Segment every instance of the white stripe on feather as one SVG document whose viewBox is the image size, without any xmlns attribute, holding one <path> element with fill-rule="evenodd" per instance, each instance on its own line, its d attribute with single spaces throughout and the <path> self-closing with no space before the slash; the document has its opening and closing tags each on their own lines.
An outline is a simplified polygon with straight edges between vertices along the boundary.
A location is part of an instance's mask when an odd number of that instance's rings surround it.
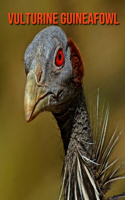
<svg viewBox="0 0 125 200">
<path fill-rule="evenodd" d="M 92 184 L 93 188 L 94 188 L 96 197 L 97 197 L 97 200 L 99 200 L 99 193 L 96 187 L 95 183 L 90 174 L 89 171 L 85 165 L 84 166 L 85 170 L 87 174 L 91 184 Z M 98 195 L 96 195 L 96 194 L 97 194 Z"/>
<path fill-rule="evenodd" d="M 58 200 L 61 200 L 63 190 L 64 186 L 65 178 L 67 167 L 67 165 L 66 165 L 64 170 L 63 181 L 62 179 L 61 189 L 60 193 L 59 198 Z"/>
<path fill-rule="evenodd" d="M 82 200 L 83 200 L 83 195 L 81 189 L 81 183 L 79 174 L 78 167 L 77 170 L 77 178 L 79 189 L 81 197 Z"/>
<path fill-rule="evenodd" d="M 109 180 L 104 183 L 102 187 L 104 188 L 105 184 L 106 185 L 110 182 L 117 181 L 115 180 L 125 179 L 125 176 L 120 176 L 122 177 L 116 177 Z"/>
<path fill-rule="evenodd" d="M 77 149 L 81 157 L 85 162 L 94 164 L 97 165 L 101 165 L 97 163 L 88 158 L 81 154 L 81 153 L 77 147 Z"/>
<path fill-rule="evenodd" d="M 79 200 L 77 198 L 77 193 L 76 182 L 75 184 L 75 191 L 74 189 L 75 193 L 74 196 L 75 194 L 75 200 Z"/>
<path fill-rule="evenodd" d="M 108 149 L 109 149 L 110 145 L 111 144 L 116 133 L 119 125 L 119 123 L 116 127 L 114 132 L 113 135 L 112 135 L 110 140 L 109 141 L 108 145 L 106 147 L 102 156 L 102 160 L 104 158 L 105 154 L 106 154 Z"/>
<path fill-rule="evenodd" d="M 110 176 L 109 178 L 112 178 L 115 174 L 116 176 L 116 174 L 118 171 L 122 166 L 123 165 L 125 164 L 125 160 L 123 163 L 116 168 Z"/>
<path fill-rule="evenodd" d="M 98 128 L 98 123 L 99 109 L 99 88 L 98 88 L 97 101 L 97 106 L 96 110 L 97 108 L 96 121 L 96 127 L 95 140 L 97 138 Z"/>
<path fill-rule="evenodd" d="M 101 127 L 103 116 L 105 104 L 105 99 L 102 107 L 102 109 L 100 119 L 99 123 L 99 127 L 98 134 L 100 133 Z"/>
<path fill-rule="evenodd" d="M 120 157 L 117 158 L 106 167 L 101 173 L 102 174 L 114 164 L 116 163 L 119 158 Z"/>
<path fill-rule="evenodd" d="M 78 181 L 79 189 L 81 190 L 82 188 L 82 198 L 83 196 L 85 200 L 89 200 L 89 198 L 85 188 L 82 176 L 81 168 L 80 163 L 77 155 L 78 166 L 77 171 Z M 80 179 L 81 179 L 81 180 L 80 181 Z"/>
<path fill-rule="evenodd" d="M 68 195 L 67 193 L 68 197 L 67 195 L 67 200 L 70 200 L 70 185 L 71 173 L 69 176 L 69 180 L 68 191 Z"/>
<path fill-rule="evenodd" d="M 101 133 L 100 140 L 96 154 L 97 159 L 97 163 L 101 155 L 101 151 L 104 143 L 106 131 L 108 122 L 109 110 L 109 108 L 107 108 L 104 120 L 102 129 Z"/>
<path fill-rule="evenodd" d="M 111 146 L 109 152 L 107 154 L 103 163 L 103 168 L 105 168 L 107 166 L 108 162 L 108 158 L 110 155 L 110 154 L 114 147 L 120 136 L 122 132 L 123 131 L 121 131 Z"/>
</svg>

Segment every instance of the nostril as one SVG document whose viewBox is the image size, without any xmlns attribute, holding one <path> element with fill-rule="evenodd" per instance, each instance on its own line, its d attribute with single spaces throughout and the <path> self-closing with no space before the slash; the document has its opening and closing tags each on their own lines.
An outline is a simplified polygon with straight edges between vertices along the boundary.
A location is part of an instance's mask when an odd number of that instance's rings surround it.
<svg viewBox="0 0 125 200">
<path fill-rule="evenodd" d="M 39 76 L 38 82 L 42 81 L 41 80 L 42 74 L 42 71 Z"/>
<path fill-rule="evenodd" d="M 42 71 L 37 71 L 39 70 L 36 71 L 37 83 L 40 83 L 42 79 L 42 73 L 43 75 Z"/>
</svg>

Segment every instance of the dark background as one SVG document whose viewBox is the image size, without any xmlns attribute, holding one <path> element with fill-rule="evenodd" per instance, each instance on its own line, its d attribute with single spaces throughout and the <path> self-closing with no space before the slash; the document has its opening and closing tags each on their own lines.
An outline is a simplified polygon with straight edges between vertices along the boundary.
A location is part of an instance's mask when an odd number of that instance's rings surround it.
<svg viewBox="0 0 125 200">
<path fill-rule="evenodd" d="M 120 161 L 125 160 L 125 1 L 119 0 L 110 1 L 94 0 L 87 1 L 79 0 L 59 1 L 37 0 L 39 1 L 27 0 L 18 1 L 16 0 L 5 0 L 0 2 L 0 86 L 0 200 L 36 200 L 49 199 L 53 200 L 58 199 L 59 192 L 61 181 L 61 174 L 63 150 L 58 127 L 51 113 L 42 113 L 33 121 L 29 123 L 25 122 L 23 103 L 26 78 L 23 61 L 23 57 L 27 46 L 38 32 L 44 28 L 44 25 L 9 25 L 8 16 L 8 12 L 24 13 L 29 12 L 37 13 L 72 12 L 85 12 L 89 13 L 102 12 L 106 13 L 111 12 L 117 12 L 117 18 L 121 25 L 118 25 L 87 25 L 59 25 L 66 33 L 68 37 L 72 38 L 78 46 L 84 59 L 85 71 L 85 76 L 83 82 L 88 105 L 92 97 L 96 100 L 97 90 L 98 86 L 100 90 L 101 103 L 104 99 L 109 102 L 110 114 L 110 127 L 111 131 L 119 121 L 119 130 L 124 129 L 121 139 L 114 151 L 112 157 L 120 156 Z M 125 191 L 125 179 L 114 184 L 113 189 L 110 194 L 120 193 Z M 125 172 L 125 167 L 123 171 Z"/>
</svg>

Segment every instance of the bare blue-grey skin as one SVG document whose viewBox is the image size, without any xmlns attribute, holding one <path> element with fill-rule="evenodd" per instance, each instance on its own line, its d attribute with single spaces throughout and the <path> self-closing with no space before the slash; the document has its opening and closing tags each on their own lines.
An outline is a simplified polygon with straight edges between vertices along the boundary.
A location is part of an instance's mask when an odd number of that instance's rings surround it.
<svg viewBox="0 0 125 200">
<path fill-rule="evenodd" d="M 73 73 L 70 58 L 70 50 L 68 46 L 68 42 L 67 38 L 65 34 L 59 27 L 52 26 L 45 29 L 38 33 L 30 44 L 27 48 L 24 56 L 25 68 L 28 82 L 26 86 L 25 101 L 25 112 L 26 120 L 29 121 L 35 117 L 36 117 L 39 112 L 46 110 L 53 112 L 59 112 L 58 108 L 55 107 L 71 97 L 70 96 L 74 94 L 75 90 L 72 79 Z M 55 60 L 56 54 L 60 47 L 63 49 L 64 57 L 65 59 L 63 65 L 59 67 L 55 65 Z M 34 83 L 32 82 L 36 82 L 35 86 L 30 90 L 28 85 Z M 33 111 L 31 111 L 34 104 L 36 105 Z M 33 90 L 35 90 L 35 94 L 33 97 Z M 27 102 L 31 102 L 30 106 Z"/>
<path fill-rule="evenodd" d="M 105 194 L 110 188 L 113 181 L 125 178 L 116 174 L 120 168 L 120 167 L 114 170 L 114 165 L 118 159 L 109 164 L 109 159 L 112 151 L 121 133 L 117 137 L 117 127 L 109 141 L 108 140 L 105 146 L 105 139 L 107 132 L 107 128 L 109 112 L 107 108 L 105 116 L 98 120 L 98 112 L 96 121 L 97 120 L 92 128 L 96 132 L 97 136 L 95 141 L 93 141 L 89 117 L 86 106 L 82 84 L 78 86 L 74 83 L 73 58 L 71 50 L 69 46 L 68 40 L 64 32 L 58 26 L 51 26 L 38 33 L 27 48 L 24 57 L 27 79 L 25 91 L 24 103 L 25 115 L 27 122 L 32 120 L 41 112 L 50 110 L 56 119 L 60 129 L 65 151 L 65 157 L 63 171 L 63 180 L 59 200 L 61 199 L 62 194 L 64 194 L 64 200 L 100 200 L 105 199 Z M 64 56 L 64 61 L 61 66 L 57 66 L 55 61 L 57 53 L 60 48 L 62 49 Z M 125 196 L 125 193 L 109 198 L 111 200 L 117 200 Z M 81 62 L 78 58 L 77 60 L 77 64 Z M 78 50 L 75 44 L 73 48 Z M 98 100 L 96 105 L 99 105 Z M 97 106 L 97 112 L 99 109 Z"/>
</svg>

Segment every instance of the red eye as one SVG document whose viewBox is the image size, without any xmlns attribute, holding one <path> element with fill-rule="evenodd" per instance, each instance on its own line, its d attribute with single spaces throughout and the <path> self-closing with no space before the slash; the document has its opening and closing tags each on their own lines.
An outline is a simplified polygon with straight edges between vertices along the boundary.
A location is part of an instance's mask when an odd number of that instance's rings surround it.
<svg viewBox="0 0 125 200">
<path fill-rule="evenodd" d="M 62 65 L 64 61 L 64 57 L 63 50 L 60 48 L 57 53 L 55 61 L 56 66 L 60 67 Z"/>
</svg>

